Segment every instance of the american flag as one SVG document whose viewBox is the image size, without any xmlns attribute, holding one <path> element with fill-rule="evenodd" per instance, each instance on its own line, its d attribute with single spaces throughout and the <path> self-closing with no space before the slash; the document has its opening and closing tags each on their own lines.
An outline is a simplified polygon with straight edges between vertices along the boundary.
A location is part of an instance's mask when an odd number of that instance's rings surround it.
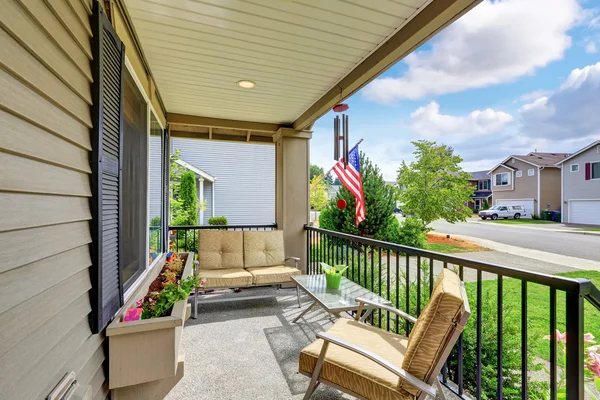
<svg viewBox="0 0 600 400">
<path fill-rule="evenodd" d="M 333 170 L 339 178 L 342 183 L 356 198 L 356 227 L 366 218 L 366 212 L 362 181 L 360 170 L 360 158 L 358 148 L 358 144 L 349 151 L 349 160 L 346 170 L 344 167 L 344 162 L 343 157 L 333 168 Z"/>
</svg>

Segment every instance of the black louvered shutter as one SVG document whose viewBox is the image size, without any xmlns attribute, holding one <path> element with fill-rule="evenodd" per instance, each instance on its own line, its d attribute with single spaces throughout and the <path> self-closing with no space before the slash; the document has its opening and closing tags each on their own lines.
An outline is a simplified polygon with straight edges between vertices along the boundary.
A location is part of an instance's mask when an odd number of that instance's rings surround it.
<svg viewBox="0 0 600 400">
<path fill-rule="evenodd" d="M 162 165 L 163 165 L 162 188 L 163 186 L 162 194 L 163 198 L 162 207 L 163 205 L 162 214 L 162 224 L 163 230 L 162 234 L 163 242 L 163 251 L 168 252 L 169 250 L 169 231 L 168 227 L 170 222 L 169 208 L 170 190 L 170 137 L 166 128 L 163 135 L 163 147 L 162 151 L 163 160 Z"/>
<path fill-rule="evenodd" d="M 120 236 L 122 221 L 122 183 L 123 81 L 125 47 L 117 36 L 98 1 L 94 1 L 93 23 L 93 97 L 92 174 L 92 300 L 91 326 L 94 333 L 103 331 L 115 314 L 123 304 L 123 287 L 121 269 L 121 245 Z"/>
</svg>

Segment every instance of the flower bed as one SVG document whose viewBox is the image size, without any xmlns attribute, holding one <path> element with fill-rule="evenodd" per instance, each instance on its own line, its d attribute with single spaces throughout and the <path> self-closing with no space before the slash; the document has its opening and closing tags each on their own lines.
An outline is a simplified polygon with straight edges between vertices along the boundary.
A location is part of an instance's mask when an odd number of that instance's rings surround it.
<svg viewBox="0 0 600 400">
<path fill-rule="evenodd" d="M 109 385 L 113 392 L 137 385 L 139 390 L 143 384 L 163 380 L 171 382 L 173 377 L 180 375 L 177 370 L 182 368 L 179 350 L 184 322 L 189 318 L 190 310 L 187 299 L 190 292 L 186 288 L 196 280 L 193 274 L 193 253 L 181 253 L 177 262 L 168 261 L 165 256 L 127 304 L 123 307 L 122 311 L 109 326 L 106 331 L 109 342 Z M 131 310 L 140 310 L 141 318 L 127 319 Z"/>
</svg>

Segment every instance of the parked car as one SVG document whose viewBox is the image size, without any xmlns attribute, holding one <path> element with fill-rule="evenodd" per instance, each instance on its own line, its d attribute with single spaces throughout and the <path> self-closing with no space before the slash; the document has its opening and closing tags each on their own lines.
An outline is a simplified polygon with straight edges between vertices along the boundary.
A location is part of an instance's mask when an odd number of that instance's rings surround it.
<svg viewBox="0 0 600 400">
<path fill-rule="evenodd" d="M 499 218 L 507 219 L 511 218 L 518 219 L 527 216 L 524 206 L 512 206 L 496 205 L 487 210 L 483 210 L 479 212 L 479 216 L 484 220 L 488 218 L 495 220 Z"/>
</svg>

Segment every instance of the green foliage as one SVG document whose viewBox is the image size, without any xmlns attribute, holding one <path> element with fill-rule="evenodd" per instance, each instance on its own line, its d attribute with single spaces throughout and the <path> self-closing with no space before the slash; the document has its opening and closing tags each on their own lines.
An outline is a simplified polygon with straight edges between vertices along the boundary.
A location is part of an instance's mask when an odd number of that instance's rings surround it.
<svg viewBox="0 0 600 400">
<path fill-rule="evenodd" d="M 490 208 L 489 203 L 487 199 L 486 199 L 483 201 L 482 210 L 486 210 Z"/>
<path fill-rule="evenodd" d="M 318 175 L 313 178 L 310 183 L 310 208 L 319 211 L 327 205 L 328 201 L 327 190 L 327 186 L 324 179 L 322 175 Z"/>
<path fill-rule="evenodd" d="M 180 150 L 176 150 L 170 157 L 171 161 L 170 170 L 170 190 L 171 194 L 170 203 L 170 225 L 175 226 L 198 225 L 198 211 L 206 209 L 206 203 L 198 201 L 195 174 L 179 165 L 176 161 L 180 159 Z"/>
<path fill-rule="evenodd" d="M 424 248 L 426 244 L 426 232 L 423 224 L 421 220 L 412 217 L 408 217 L 400 224 L 400 228 L 398 234 L 398 241 L 394 242 L 402 245 L 407 246 L 419 248 Z"/>
<path fill-rule="evenodd" d="M 310 166 L 309 175 L 310 173 L 309 180 L 312 182 L 314 178 L 315 177 L 324 175 L 324 171 L 323 168 L 317 165 L 311 164 Z"/>
<path fill-rule="evenodd" d="M 142 304 L 142 319 L 157 318 L 167 315 L 177 301 L 184 300 L 188 298 L 190 292 L 196 287 L 198 278 L 193 275 L 181 280 L 179 284 L 175 283 L 170 283 L 164 287 L 160 293 L 154 292 L 150 294 L 150 298 Z"/>
<path fill-rule="evenodd" d="M 359 228 L 356 227 L 355 208 L 355 198 L 344 186 L 321 212 L 319 219 L 319 223 L 322 228 L 356 235 L 371 237 L 385 237 L 391 229 L 389 225 L 394 223 L 393 211 L 395 207 L 395 197 L 393 188 L 386 184 L 378 167 L 371 162 L 361 151 L 360 157 L 361 171 L 366 208 L 366 220 L 360 223 Z M 348 206 L 343 210 L 339 209 L 336 204 L 339 199 L 344 199 Z"/>
<path fill-rule="evenodd" d="M 224 216 L 213 216 L 208 219 L 208 224 L 211 225 L 218 225 L 216 226 L 222 225 L 220 226 L 228 225 L 228 221 L 226 217 Z"/>
<path fill-rule="evenodd" d="M 150 226 L 154 227 L 162 225 L 161 224 L 161 220 L 160 216 L 155 216 L 157 217 L 153 217 L 150 221 Z"/>
<path fill-rule="evenodd" d="M 532 219 L 535 220 L 540 220 L 540 216 L 538 214 L 534 213 L 533 215 L 532 213 Z"/>
<path fill-rule="evenodd" d="M 416 160 L 407 165 L 404 161 L 398 171 L 397 183 L 399 187 L 405 188 L 397 194 L 403 205 L 402 209 L 407 214 L 421 219 L 426 227 L 432 222 L 440 218 L 452 223 L 464 221 L 471 216 L 472 212 L 467 205 L 470 200 L 475 188 L 469 182 L 470 175 L 459 166 L 462 158 L 453 154 L 453 149 L 445 145 L 438 145 L 434 142 L 423 140 L 412 142 L 417 149 L 413 152 Z"/>
</svg>

